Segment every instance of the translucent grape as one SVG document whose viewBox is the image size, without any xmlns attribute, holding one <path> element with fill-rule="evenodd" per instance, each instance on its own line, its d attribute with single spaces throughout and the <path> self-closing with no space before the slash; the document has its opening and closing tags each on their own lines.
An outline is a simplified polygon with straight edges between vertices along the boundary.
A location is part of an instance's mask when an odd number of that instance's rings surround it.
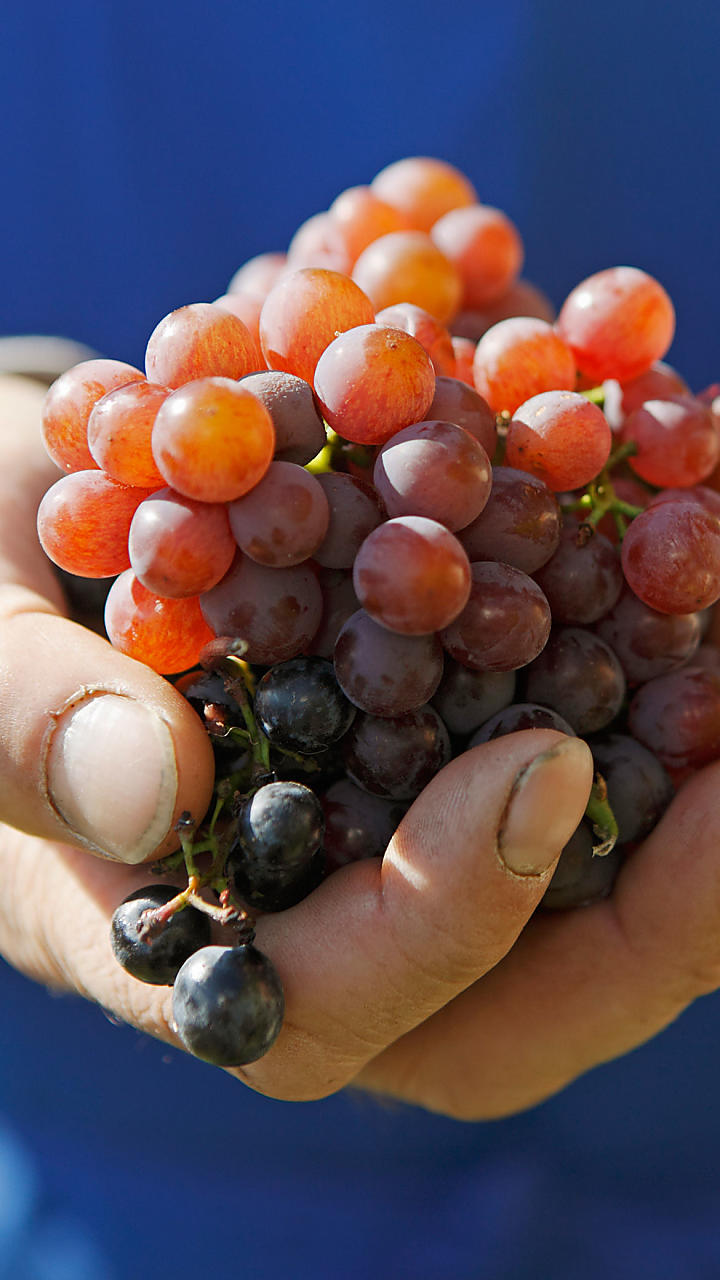
<svg viewBox="0 0 720 1280">
<path fill-rule="evenodd" d="M 377 621 L 391 630 L 410 635 L 428 634 L 450 624 L 464 608 L 470 594 L 471 576 L 468 559 L 458 540 L 441 524 L 423 517 L 405 516 L 388 521 L 381 525 L 366 538 L 355 560 L 353 575 L 355 590 L 362 607 Z"/>
<path fill-rule="evenodd" d="M 428 231 L 439 218 L 451 209 L 474 203 L 478 197 L 468 178 L 448 162 L 428 157 L 408 157 L 388 165 L 376 175 L 371 184 L 371 190 L 380 198 L 401 212 L 411 226 Z"/>
<path fill-rule="evenodd" d="M 436 377 L 434 396 L 426 416 L 428 420 L 438 420 L 451 422 L 465 429 L 478 440 L 491 459 L 496 449 L 497 435 L 495 415 L 487 403 L 474 389 L 455 377 Z"/>
<path fill-rule="evenodd" d="M 352 270 L 352 278 L 371 300 L 376 312 L 399 303 L 410 302 L 426 310 L 442 325 L 451 321 L 460 304 L 462 293 L 462 283 L 458 270 L 423 231 L 409 230 L 390 233 L 374 241 L 360 254 Z"/>
<path fill-rule="evenodd" d="M 496 413 L 507 412 L 512 415 L 520 405 L 542 392 L 575 389 L 576 369 L 572 352 L 547 322 L 535 318 L 517 317 L 501 321 L 486 332 L 477 344 L 473 368 L 475 387 Z"/>
<path fill-rule="evenodd" d="M 581 394 L 569 391 L 547 391 L 533 397 L 516 407 L 508 427 L 506 443 L 506 460 L 510 466 L 528 471 L 542 479 L 553 491 L 560 492 L 583 487 L 596 477 L 605 465 L 609 456 L 612 442 L 610 428 L 601 410 Z"/>
<path fill-rule="evenodd" d="M 88 421 L 95 404 L 110 391 L 131 382 L 145 382 L 144 375 L 136 367 L 114 360 L 95 359 L 79 363 L 64 373 L 50 386 L 44 401 L 42 415 L 42 430 L 45 447 L 50 457 L 62 470 L 69 472 L 94 468 L 98 465 L 89 450 L 87 438 Z"/>
<path fill-rule="evenodd" d="M 452 210 L 442 216 L 432 227 L 431 237 L 440 249 L 458 269 L 463 284 L 462 307 L 468 309 L 479 309 L 494 304 L 504 296 L 517 277 L 522 266 L 524 254 L 522 240 L 514 224 L 501 210 L 483 204 L 474 204 Z"/>
<path fill-rule="evenodd" d="M 674 335 L 675 317 L 671 301 L 663 287 L 650 275 L 634 267 L 620 266 L 601 271 L 587 278 L 573 289 L 561 308 L 556 324 L 557 332 L 572 350 L 578 367 L 593 386 L 607 379 L 615 379 L 622 383 L 639 376 L 665 355 Z"/>
<path fill-rule="evenodd" d="M 628 529 L 622 544 L 622 564 L 625 577 L 632 591 L 650 608 L 667 614 L 685 614 L 704 609 L 720 598 L 720 520 L 696 502 L 676 500 L 650 506 L 633 520 Z"/>
<path fill-rule="evenodd" d="M 423 421 L 395 433 L 379 452 L 374 465 L 373 482 L 389 516 L 418 515 L 440 522 L 453 532 L 462 529 L 477 517 L 487 503 L 491 488 L 491 465 L 486 451 L 470 433 L 450 422 Z"/>
<path fill-rule="evenodd" d="M 495 562 L 478 562 L 471 565 L 472 585 L 468 602 L 453 622 L 442 631 L 442 645 L 459 662 L 474 669 L 497 671 L 512 671 L 524 666 L 540 654 L 548 639 L 551 625 L 550 607 L 542 591 L 530 577 L 512 566 Z"/>
<path fill-rule="evenodd" d="M 196 596 L 212 587 L 223 578 L 233 562 L 236 546 L 229 524 L 227 510 L 224 504 L 201 503 L 183 496 L 167 487 L 148 496 L 136 509 L 129 531 L 128 548 L 130 563 L 138 579 L 149 590 L 160 596 L 174 598 Z"/>
<path fill-rule="evenodd" d="M 214 304 L 198 302 L 182 307 L 170 313 L 159 322 L 148 341 L 145 359 L 147 380 L 160 385 L 175 388 L 194 380 L 214 376 L 237 379 L 265 365 L 250 331 L 237 316 Z"/>
<path fill-rule="evenodd" d="M 274 567 L 287 567 L 298 564 L 310 557 L 322 543 L 329 524 L 329 506 L 322 487 L 316 478 L 302 467 L 290 462 L 273 461 L 264 476 L 248 493 L 229 504 L 228 511 L 231 529 L 238 546 L 257 563 Z"/>
<path fill-rule="evenodd" d="M 158 411 L 169 394 L 169 389 L 152 384 L 143 380 L 119 387 L 101 398 L 95 405 L 88 420 L 87 431 L 88 446 L 96 464 L 120 483 L 150 488 L 163 488 L 164 480 L 154 460 L 151 443 L 153 425 Z"/>
<path fill-rule="evenodd" d="M 336 271 L 318 268 L 303 268 L 282 276 L 267 296 L 260 317 L 260 333 L 263 352 L 270 368 L 293 374 L 312 384 L 318 359 L 337 335 L 355 327 L 373 323 L 375 308 L 361 288 L 346 276 Z"/>
<path fill-rule="evenodd" d="M 90 578 L 112 577 L 128 568 L 130 563 L 127 545 L 131 521 L 139 504 L 151 495 L 152 490 L 135 488 L 120 484 L 99 470 L 75 471 L 60 478 L 45 494 L 38 509 L 37 520 L 38 535 L 44 550 L 51 560 L 70 573 Z"/>
<path fill-rule="evenodd" d="M 178 599 L 161 598 L 143 586 L 129 568 L 115 580 L 108 594 L 105 611 L 105 627 L 111 643 L 122 652 L 162 674 L 182 672 L 197 664 L 201 650 L 215 637 L 201 614 L 197 597 Z"/>
</svg>

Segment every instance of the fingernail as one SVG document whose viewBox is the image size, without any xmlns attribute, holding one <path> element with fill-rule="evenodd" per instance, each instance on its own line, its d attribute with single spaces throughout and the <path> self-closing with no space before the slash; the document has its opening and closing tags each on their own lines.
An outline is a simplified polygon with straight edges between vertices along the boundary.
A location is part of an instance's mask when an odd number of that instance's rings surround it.
<svg viewBox="0 0 720 1280">
<path fill-rule="evenodd" d="M 130 864 L 140 863 L 152 852 L 168 831 L 176 803 L 177 773 L 173 741 L 168 727 L 154 712 L 133 698 L 107 693 L 85 697 L 58 716 L 47 751 L 46 774 L 49 799 L 72 832 L 107 857 Z"/>
<path fill-rule="evenodd" d="M 538 756 L 523 768 L 515 779 L 498 835 L 498 852 L 501 859 L 513 873 L 521 875 L 541 875 L 552 865 L 576 828 L 584 811 L 593 777 L 593 762 L 590 750 L 584 740 L 568 737 L 554 748 Z"/>
</svg>

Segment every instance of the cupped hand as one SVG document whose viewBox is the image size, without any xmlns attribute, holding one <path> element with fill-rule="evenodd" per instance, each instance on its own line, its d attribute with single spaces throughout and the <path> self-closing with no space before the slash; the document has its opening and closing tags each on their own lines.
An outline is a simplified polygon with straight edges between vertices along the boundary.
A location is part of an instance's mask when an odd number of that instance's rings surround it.
<svg viewBox="0 0 720 1280">
<path fill-rule="evenodd" d="M 581 1072 L 638 1044 L 668 1023 L 690 1000 L 718 983 L 720 904 L 718 764 L 691 779 L 652 836 L 625 864 L 611 899 L 567 914 L 533 915 L 562 848 L 583 814 L 592 779 L 591 753 L 582 741 L 539 730 L 507 736 L 458 757 L 432 781 L 408 812 L 382 861 L 373 858 L 338 870 L 296 908 L 260 919 L 257 942 L 277 966 L 286 991 L 286 1019 L 278 1041 L 264 1058 L 234 1073 L 258 1091 L 288 1099 L 318 1098 L 351 1083 L 461 1118 L 489 1117 L 518 1110 L 556 1091 Z M 170 684 L 64 616 L 63 596 L 36 539 L 34 521 L 39 497 L 56 475 L 39 441 L 40 390 L 26 380 L 0 378 L 0 752 L 0 946 L 8 960 L 41 982 L 78 991 L 136 1027 L 175 1044 L 169 988 L 148 987 L 125 974 L 110 952 L 109 919 L 119 900 L 151 878 L 141 864 L 173 848 L 179 813 L 204 814 L 212 790 L 212 754 L 199 720 Z"/>
</svg>

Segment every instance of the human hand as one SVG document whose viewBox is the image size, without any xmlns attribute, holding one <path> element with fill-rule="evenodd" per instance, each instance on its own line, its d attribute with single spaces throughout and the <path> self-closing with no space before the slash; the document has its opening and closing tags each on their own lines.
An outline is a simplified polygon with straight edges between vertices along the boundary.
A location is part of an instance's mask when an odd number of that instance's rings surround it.
<svg viewBox="0 0 720 1280">
<path fill-rule="evenodd" d="M 624 867 L 612 898 L 589 909 L 531 919 L 561 849 L 584 811 L 593 771 L 586 744 L 545 730 L 498 739 L 454 760 L 416 800 L 383 859 L 357 863 L 337 872 L 298 906 L 258 922 L 258 944 L 272 959 L 286 987 L 285 1028 L 268 1056 L 234 1073 L 258 1091 L 285 1098 L 316 1098 L 352 1083 L 459 1117 L 478 1118 L 516 1111 L 557 1090 L 580 1072 L 633 1046 L 663 1027 L 691 998 L 717 983 L 718 870 L 712 857 L 720 820 L 713 794 L 718 765 L 692 779 L 654 834 Z M 149 987 L 127 976 L 110 953 L 109 919 L 118 901 L 150 878 L 137 862 L 159 856 L 171 845 L 173 824 L 183 808 L 202 815 L 212 786 L 212 755 L 199 721 L 168 683 L 62 616 L 62 595 L 35 538 L 34 511 L 54 472 L 42 449 L 38 428 L 41 393 L 25 381 L 0 383 L 0 678 L 5 712 L 0 729 L 0 853 L 5 888 L 0 905 L 0 941 L 7 958 L 39 981 L 78 991 L 142 1030 L 174 1043 L 170 989 Z M 110 850 L 117 862 L 87 854 Z"/>
</svg>

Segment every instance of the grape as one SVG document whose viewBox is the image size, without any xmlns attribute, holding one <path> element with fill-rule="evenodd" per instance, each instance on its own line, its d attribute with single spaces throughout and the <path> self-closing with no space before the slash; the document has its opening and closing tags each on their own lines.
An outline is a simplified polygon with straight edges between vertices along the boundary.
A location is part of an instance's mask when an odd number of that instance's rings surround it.
<svg viewBox="0 0 720 1280">
<path fill-rule="evenodd" d="M 242 292 L 264 300 L 271 288 L 287 267 L 287 255 L 280 252 L 265 252 L 257 255 L 246 261 L 236 270 L 227 287 L 227 293 L 231 295 L 237 292 Z"/>
<path fill-rule="evenodd" d="M 262 357 L 250 332 L 238 317 L 211 303 L 194 303 L 171 312 L 159 322 L 148 341 L 145 360 L 148 381 L 167 387 L 177 388 L 192 381 L 212 376 L 236 379 L 263 367 Z"/>
<path fill-rule="evenodd" d="M 351 568 L 357 553 L 364 540 L 381 522 L 382 518 L 375 493 L 370 486 L 350 475 L 331 473 L 319 473 L 316 478 L 325 495 L 329 511 L 329 521 L 325 537 L 313 554 L 317 563 L 328 568 Z"/>
<path fill-rule="evenodd" d="M 303 268 L 282 276 L 268 294 L 260 316 L 260 333 L 263 352 L 270 368 L 288 372 L 312 384 L 318 359 L 337 334 L 374 321 L 374 306 L 359 286 L 339 272 L 320 268 Z"/>
<path fill-rule="evenodd" d="M 584 735 L 607 727 L 620 711 L 625 693 L 625 680 L 619 661 L 608 645 L 598 636 L 579 628 L 558 628 L 551 636 L 543 652 L 527 669 L 526 696 L 530 701 L 551 707 L 570 723 L 577 734 Z"/>
<path fill-rule="evenodd" d="M 669 776 L 657 757 L 645 746 L 626 734 L 612 733 L 592 740 L 590 745 L 595 763 L 607 786 L 608 800 L 619 829 L 618 842 L 623 844 L 640 840 L 654 828 L 672 799 L 674 792 Z"/>
<path fill-rule="evenodd" d="M 475 387 L 496 413 L 507 412 L 512 415 L 519 406 L 536 395 L 547 391 L 570 390 L 575 387 L 576 371 L 572 352 L 547 322 L 536 318 L 516 317 L 499 322 L 486 332 L 477 344 L 473 368 Z"/>
<path fill-rule="evenodd" d="M 349 277 L 352 263 L 345 240 L 337 223 L 328 211 L 322 211 L 308 217 L 297 229 L 292 238 L 288 247 L 287 257 L 288 267 L 291 271 L 306 268 L 326 269 Z"/>
<path fill-rule="evenodd" d="M 162 488 L 144 499 L 136 509 L 129 529 L 128 548 L 131 565 L 139 581 L 149 590 L 160 596 L 174 598 L 198 595 L 216 585 L 230 568 L 237 550 L 224 504 L 201 503 L 180 495 L 170 488 Z"/>
<path fill-rule="evenodd" d="M 216 636 L 240 637 L 247 644 L 246 661 L 261 665 L 270 665 L 298 656 L 311 642 L 320 625 L 322 614 L 322 593 L 314 570 L 306 563 L 288 568 L 277 569 L 259 565 L 239 552 L 232 567 L 219 584 L 200 597 L 200 606 L 204 617 Z"/>
<path fill-rule="evenodd" d="M 695 501 L 667 501 L 649 507 L 632 521 L 622 543 L 622 566 L 628 584 L 635 594 L 649 607 L 663 613 L 684 614 L 707 608 L 720 597 L 720 520 Z"/>
<path fill-rule="evenodd" d="M 105 607 L 105 627 L 111 643 L 122 652 L 163 674 L 185 671 L 197 663 L 201 650 L 215 637 L 203 616 L 196 596 L 176 599 L 162 598 L 148 591 L 129 568 L 115 580 L 108 594 Z"/>
<path fill-rule="evenodd" d="M 41 500 L 37 516 L 38 536 L 45 552 L 60 567 L 71 573 L 91 578 L 112 577 L 128 568 L 130 563 L 127 544 L 132 519 L 139 506 L 153 491 L 122 485 L 98 470 L 83 470 L 65 475 L 53 484 Z"/>
<path fill-rule="evenodd" d="M 332 203 L 328 212 L 342 238 L 351 267 L 363 250 L 374 240 L 393 231 L 406 229 L 409 224 L 403 214 L 381 198 L 369 186 L 356 186 L 343 191 Z"/>
<path fill-rule="evenodd" d="M 448 162 L 428 157 L 408 157 L 390 164 L 378 173 L 371 184 L 371 189 L 374 194 L 402 213 L 411 226 L 428 231 L 439 218 L 451 209 L 474 203 L 477 198 L 474 188 L 466 176 Z"/>
<path fill-rule="evenodd" d="M 292 374 L 276 370 L 269 370 L 246 376 L 242 381 L 243 387 L 257 397 L 270 414 L 275 432 L 275 459 L 304 465 L 311 461 L 326 445 L 325 428 L 315 396 L 308 383 Z"/>
<path fill-rule="evenodd" d="M 250 905 L 266 911 L 282 910 L 302 899 L 317 883 L 318 855 L 324 835 L 324 818 L 321 804 L 313 791 L 298 781 L 278 781 L 261 786 L 242 807 L 237 823 L 237 835 L 228 859 L 228 872 L 240 896 Z"/>
<path fill-rule="evenodd" d="M 452 734 L 461 735 L 470 734 L 491 717 L 511 703 L 515 694 L 516 677 L 513 671 L 492 671 L 472 670 L 447 656 L 442 679 L 431 701 Z"/>
<path fill-rule="evenodd" d="M 238 382 L 225 377 L 206 377 L 187 384 L 168 397 L 158 410 L 152 433 L 152 448 L 155 461 L 167 484 L 188 497 L 207 502 L 231 501 L 248 492 L 265 474 L 273 458 L 275 435 L 271 417 L 264 405 Z"/>
<path fill-rule="evenodd" d="M 343 693 L 331 664 L 319 658 L 301 657 L 272 667 L 258 683 L 255 696 L 254 709 L 258 725 L 272 743 L 286 749 L 304 754 L 312 754 L 330 747 L 342 738 L 355 717 L 355 708 Z"/>
<path fill-rule="evenodd" d="M 471 561 L 496 560 L 509 564 L 531 575 L 549 560 L 558 547 L 561 527 L 561 515 L 557 500 L 544 481 L 528 473 L 510 467 L 498 466 L 493 468 L 491 492 L 487 504 L 477 519 L 460 531 L 459 538 Z"/>
<path fill-rule="evenodd" d="M 465 429 L 478 440 L 490 458 L 494 454 L 497 441 L 497 434 L 495 416 L 487 403 L 474 389 L 456 378 L 438 377 L 435 383 L 435 390 L 433 399 L 427 413 L 427 420 L 438 420 L 450 422 Z"/>
<path fill-rule="evenodd" d="M 165 482 L 154 461 L 151 444 L 152 430 L 157 411 L 169 394 L 169 389 L 143 381 L 120 386 L 102 397 L 95 405 L 88 420 L 87 431 L 88 445 L 95 463 L 119 483 L 148 488 L 161 488 Z"/>
<path fill-rule="evenodd" d="M 455 359 L 454 374 L 454 380 L 459 382 L 474 390 L 473 368 L 475 349 L 475 344 L 470 340 L 460 336 L 452 336 L 451 343 Z"/>
<path fill-rule="evenodd" d="M 698 768 L 720 757 L 720 675 L 706 669 L 690 666 L 646 682 L 634 695 L 628 711 L 628 723 L 631 734 L 656 754 L 667 769 Z"/>
<path fill-rule="evenodd" d="M 351 573 L 336 570 L 319 568 L 318 576 L 322 597 L 322 615 L 319 627 L 307 647 L 308 653 L 329 659 L 333 657 L 335 645 L 340 631 L 347 620 L 359 607 L 359 602 L 355 593 Z"/>
<path fill-rule="evenodd" d="M 467 431 L 449 422 L 423 421 L 395 433 L 379 452 L 374 467 L 373 482 L 389 516 L 416 515 L 436 520 L 452 531 L 464 528 L 479 515 L 489 498 L 491 486 L 491 469 L 489 457 L 481 444 Z"/>
<path fill-rule="evenodd" d="M 549 707 L 529 702 L 518 702 L 501 709 L 479 726 L 468 743 L 468 749 L 485 742 L 516 732 L 531 729 L 552 729 L 570 736 L 576 736 L 574 729 L 563 717 Z"/>
<path fill-rule="evenodd" d="M 416 709 L 428 702 L 437 689 L 443 670 L 443 652 L 438 638 L 433 635 L 400 635 L 380 626 L 364 610 L 358 610 L 345 624 L 339 633 L 334 652 L 334 663 L 337 679 L 347 698 L 359 708 L 374 715 L 394 717 Z"/>
<path fill-rule="evenodd" d="M 235 315 L 247 328 L 256 346 L 257 352 L 261 351 L 259 331 L 259 320 L 264 299 L 242 292 L 235 292 L 231 294 L 223 295 L 214 300 L 214 305 Z M 264 363 L 261 358 L 260 367 Z"/>
<path fill-rule="evenodd" d="M 590 624 L 603 617 L 616 603 L 623 586 L 622 566 L 616 548 L 601 533 L 591 533 L 571 520 L 563 529 L 558 548 L 552 557 L 535 573 L 535 579 L 547 597 L 555 623 L 576 624 Z"/>
<path fill-rule="evenodd" d="M 498 671 L 512 671 L 524 666 L 537 657 L 544 647 L 550 634 L 551 620 L 550 607 L 540 587 L 527 575 L 509 565 L 490 561 L 471 564 L 472 586 L 467 604 L 453 622 L 442 631 L 442 645 L 459 662 L 474 669 Z"/>
<path fill-rule="evenodd" d="M 329 524 L 329 507 L 322 487 L 316 478 L 295 463 L 276 461 L 271 463 L 261 480 L 247 493 L 230 504 L 228 510 L 230 524 L 235 540 L 244 553 L 259 564 L 275 567 L 290 567 L 308 559 L 322 543 Z"/>
<path fill-rule="evenodd" d="M 42 415 L 42 434 L 47 453 L 62 470 L 69 472 L 94 468 L 97 464 L 88 447 L 87 434 L 88 422 L 95 404 L 111 390 L 132 382 L 145 382 L 144 376 L 139 369 L 117 360 L 94 359 L 78 364 L 61 375 L 50 387 L 45 398 Z"/>
<path fill-rule="evenodd" d="M 342 334 L 330 343 L 317 362 L 314 385 L 326 422 L 346 440 L 364 444 L 381 444 L 403 427 L 424 419 L 435 392 L 435 374 L 429 357 L 419 342 L 402 330 L 374 324 L 364 324 Z"/>
<path fill-rule="evenodd" d="M 649 400 L 661 400 L 678 395 L 682 396 L 690 393 L 686 381 L 672 368 L 660 360 L 651 365 L 649 369 L 635 378 L 622 383 L 612 379 L 606 380 L 603 385 L 604 399 L 603 410 L 613 430 L 617 431 L 629 415 Z"/>
<path fill-rule="evenodd" d="M 432 226 L 431 235 L 434 242 L 459 271 L 463 287 L 462 306 L 467 309 L 479 309 L 495 303 L 505 295 L 521 270 L 524 255 L 521 238 L 513 223 L 502 211 L 487 205 L 474 204 L 448 211 Z"/>
<path fill-rule="evenodd" d="M 363 791 L 345 777 L 331 785 L 321 797 L 325 818 L 326 873 L 352 862 L 371 857 L 382 857 L 406 811 L 406 805 L 386 800 Z"/>
<path fill-rule="evenodd" d="M 594 840 L 590 825 L 586 821 L 581 823 L 563 850 L 552 877 L 540 903 L 541 910 L 563 910 L 590 905 L 607 897 L 611 892 L 622 863 L 622 851 L 617 847 L 604 856 L 596 856 L 593 851 Z"/>
<path fill-rule="evenodd" d="M 453 349 L 451 336 L 447 328 L 436 320 L 428 311 L 410 302 L 401 302 L 384 308 L 376 313 L 375 319 L 376 323 L 400 329 L 410 334 L 420 342 L 430 358 L 437 375 L 453 376 L 455 368 L 455 355 Z"/>
<path fill-rule="evenodd" d="M 494 303 L 477 310 L 462 309 L 453 320 L 453 333 L 470 339 L 475 345 L 487 330 L 502 320 L 518 317 L 533 317 L 552 323 L 555 318 L 556 312 L 549 298 L 532 282 L 522 278 L 515 281 L 503 296 Z"/>
<path fill-rule="evenodd" d="M 111 944 L 115 957 L 125 970 L 134 977 L 146 983 L 158 985 L 172 985 L 180 968 L 192 954 L 209 943 L 211 931 L 209 917 L 192 906 L 187 906 L 175 913 L 153 937 L 140 938 L 144 913 L 165 905 L 176 896 L 177 890 L 163 885 L 151 885 L 137 890 L 124 899 L 113 914 L 111 922 Z"/>
<path fill-rule="evenodd" d="M 662 399 L 648 400 L 625 419 L 620 436 L 622 443 L 634 442 L 637 452 L 627 460 L 631 469 L 648 483 L 659 486 L 672 485 L 685 488 L 698 483 L 711 474 L 720 456 L 720 440 L 710 410 L 692 397 L 676 395 Z"/>
<path fill-rule="evenodd" d="M 441 251 L 427 233 L 420 230 L 404 230 L 390 233 L 375 240 L 360 254 L 352 270 L 352 278 L 370 299 L 376 313 L 395 304 L 409 302 L 429 312 L 443 326 L 451 321 L 460 304 L 462 293 L 462 281 L 457 268 Z"/>
<path fill-rule="evenodd" d="M 640 375 L 665 354 L 672 340 L 675 323 L 674 311 L 667 293 L 655 279 L 637 268 L 621 266 L 599 272 L 587 278 L 573 289 L 561 308 L 556 325 L 557 332 L 571 349 L 579 368 L 593 386 L 611 378 L 623 383 Z"/>
<path fill-rule="evenodd" d="M 597 632 L 611 647 L 622 665 L 627 681 L 634 686 L 669 672 L 682 665 L 695 654 L 701 639 L 700 613 L 674 614 L 660 613 L 647 606 L 626 588 L 613 608 L 597 623 Z"/>
<path fill-rule="evenodd" d="M 601 410 L 582 395 L 571 391 L 547 391 L 532 397 L 516 407 L 508 428 L 506 444 L 506 460 L 513 467 L 526 470 L 544 480 L 547 485 L 556 492 L 581 488 L 595 478 L 608 460 L 612 443 L 610 428 Z"/>
<path fill-rule="evenodd" d="M 252 945 L 233 947 L 207 946 L 196 952 L 180 969 L 173 988 L 173 1015 L 177 1032 L 185 1047 L 195 1056 L 215 1065 L 225 1067 L 239 1066 L 253 1062 L 269 1051 L 279 1034 L 284 1014 L 284 996 L 279 977 L 270 960 Z"/>
<path fill-rule="evenodd" d="M 355 560 L 353 574 L 355 590 L 362 607 L 378 622 L 392 630 L 410 635 L 428 634 L 450 624 L 463 609 L 469 597 L 471 584 L 470 564 L 458 540 L 443 525 L 420 516 L 404 516 L 383 523 L 366 538 Z"/>
<path fill-rule="evenodd" d="M 437 712 L 431 706 L 425 706 L 396 718 L 382 718 L 364 714 L 358 716 L 343 742 L 343 758 L 347 774 L 358 786 L 372 794 L 396 800 L 413 800 L 451 757 L 451 747 L 447 730 Z"/>
</svg>

